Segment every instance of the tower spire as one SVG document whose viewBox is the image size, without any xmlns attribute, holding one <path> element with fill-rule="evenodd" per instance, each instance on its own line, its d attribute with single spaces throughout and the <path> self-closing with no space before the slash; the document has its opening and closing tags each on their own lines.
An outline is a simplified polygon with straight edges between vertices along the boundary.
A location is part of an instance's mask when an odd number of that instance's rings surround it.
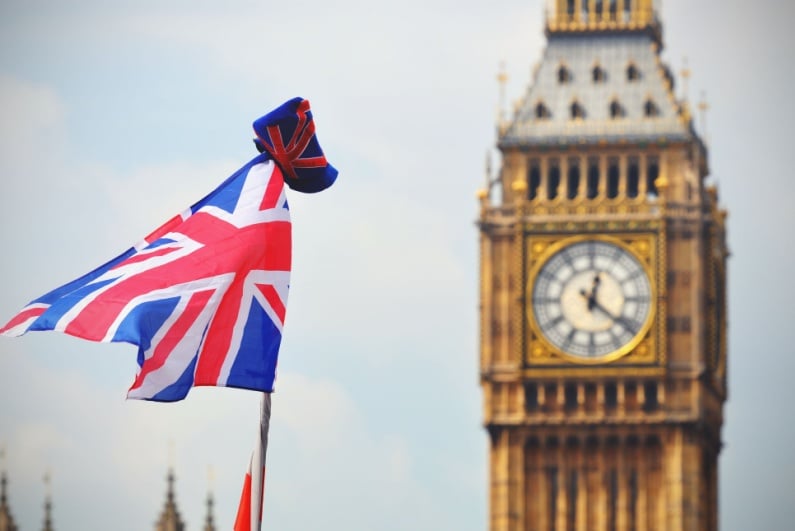
<svg viewBox="0 0 795 531">
<path fill-rule="evenodd" d="M 686 104 L 689 100 L 689 79 L 691 76 L 691 71 L 688 65 L 688 60 L 686 56 L 683 59 L 683 64 L 682 69 L 680 73 L 683 83 L 683 94 L 682 98 Z"/>
<path fill-rule="evenodd" d="M 504 61 L 501 61 L 500 64 L 497 79 L 499 86 L 499 97 L 497 115 L 497 129 L 501 132 L 505 122 L 506 90 L 506 86 L 508 79 L 508 75 L 506 71 L 506 66 Z"/>
<path fill-rule="evenodd" d="M 698 104 L 699 114 L 700 123 L 705 143 L 709 144 L 709 138 L 707 128 L 707 112 L 709 109 L 709 105 L 706 99 L 706 94 L 702 91 L 700 100 Z"/>
<path fill-rule="evenodd" d="M 174 484 L 175 478 L 173 468 L 169 467 L 167 478 L 167 491 L 165 504 L 155 528 L 155 531 L 184 531 L 185 527 L 176 504 L 174 490 Z"/>
<path fill-rule="evenodd" d="M 207 509 L 207 514 L 203 531 L 216 531 L 216 528 L 214 524 L 213 507 L 214 503 L 213 492 L 212 494 L 214 479 L 214 472 L 212 466 L 208 466 L 208 491 L 206 503 Z"/>
<path fill-rule="evenodd" d="M 52 509 L 51 494 L 51 474 L 49 470 L 45 474 L 43 479 L 45 486 L 44 520 L 42 531 L 54 531 L 51 514 Z"/>
<path fill-rule="evenodd" d="M 502 118 L 502 114 L 504 111 L 506 94 L 505 96 L 505 88 L 508 77 L 506 70 L 506 66 L 505 61 L 501 61 L 499 66 L 499 70 L 497 76 L 497 80 L 499 84 L 499 100 L 500 118 Z"/>
<path fill-rule="evenodd" d="M 4 446 L 0 446 L 0 531 L 17 531 L 7 500 L 7 479 L 4 460 L 5 452 Z"/>
<path fill-rule="evenodd" d="M 6 488 L 7 486 L 7 480 L 5 470 L 0 473 L 0 531 L 18 531 L 10 511 L 10 508 L 7 502 Z"/>
<path fill-rule="evenodd" d="M 207 514 L 205 522 L 204 531 L 216 531 L 215 524 L 214 526 L 213 507 L 214 501 L 213 497 L 212 492 L 208 492 L 206 503 L 207 507 Z"/>
</svg>

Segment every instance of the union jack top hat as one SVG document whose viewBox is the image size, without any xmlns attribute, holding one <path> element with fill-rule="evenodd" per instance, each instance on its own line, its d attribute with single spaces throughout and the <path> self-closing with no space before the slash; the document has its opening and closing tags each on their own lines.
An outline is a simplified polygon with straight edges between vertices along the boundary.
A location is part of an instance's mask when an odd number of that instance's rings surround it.
<svg viewBox="0 0 795 531">
<path fill-rule="evenodd" d="M 260 152 L 267 152 L 281 169 L 286 183 L 292 189 L 306 193 L 314 193 L 324 190 L 333 184 L 338 174 L 337 170 L 327 162 L 315 134 L 315 128 L 308 100 L 298 97 L 286 102 L 274 110 L 255 121 L 253 127 L 257 137 L 254 142 Z"/>
</svg>

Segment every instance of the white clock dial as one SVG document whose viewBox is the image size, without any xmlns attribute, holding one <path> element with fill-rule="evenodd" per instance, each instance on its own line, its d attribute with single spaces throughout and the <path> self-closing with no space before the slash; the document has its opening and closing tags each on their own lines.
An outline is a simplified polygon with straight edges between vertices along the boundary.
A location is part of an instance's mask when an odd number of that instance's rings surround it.
<svg viewBox="0 0 795 531">
<path fill-rule="evenodd" d="M 532 288 L 532 316 L 543 335 L 549 343 L 567 354 L 583 358 L 597 359 L 621 350 L 631 343 L 645 328 L 651 316 L 651 283 L 643 267 L 633 254 L 617 244 L 602 240 L 584 240 L 565 246 L 550 256 L 539 269 Z"/>
</svg>

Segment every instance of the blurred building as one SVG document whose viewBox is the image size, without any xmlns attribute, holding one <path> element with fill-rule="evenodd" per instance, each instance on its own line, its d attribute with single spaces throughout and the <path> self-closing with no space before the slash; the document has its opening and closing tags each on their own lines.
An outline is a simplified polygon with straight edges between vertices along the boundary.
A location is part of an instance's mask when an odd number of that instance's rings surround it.
<svg viewBox="0 0 795 531">
<path fill-rule="evenodd" d="M 0 531 L 17 531 L 17 529 L 8 503 L 7 494 L 7 479 L 5 471 L 0 471 Z"/>
<path fill-rule="evenodd" d="M 155 531 L 184 531 L 185 527 L 178 509 L 176 503 L 174 488 L 175 477 L 172 469 L 169 469 L 167 480 L 168 485 L 167 490 L 165 503 L 157 523 L 155 527 Z"/>
<path fill-rule="evenodd" d="M 726 387 L 726 265 L 725 212 L 719 208 L 717 188 L 704 183 L 709 173 L 707 146 L 694 128 L 687 96 L 676 98 L 673 74 L 660 58 L 664 31 L 654 0 L 552 0 L 546 15 L 547 45 L 527 93 L 497 129 L 502 166 L 481 192 L 480 234 L 481 256 L 481 371 L 485 424 L 490 437 L 489 530 L 591 531 L 718 530 L 718 462 Z"/>
<path fill-rule="evenodd" d="M 155 531 L 185 531 L 186 527 L 183 521 L 176 503 L 175 486 L 174 488 L 175 478 L 173 469 L 169 469 L 167 477 L 167 489 L 165 502 L 159 518 L 155 526 Z M 202 531 L 216 531 L 213 513 L 213 496 L 209 492 L 206 501 L 207 511 Z"/>
<path fill-rule="evenodd" d="M 154 531 L 184 531 L 186 528 L 177 505 L 174 485 L 175 481 L 174 471 L 170 468 L 167 477 L 167 486 L 166 497 L 162 511 L 154 527 Z M 18 531 L 11 513 L 7 495 L 7 479 L 5 471 L 0 471 L 0 531 Z M 42 531 L 54 531 L 55 527 L 53 524 L 51 496 L 49 492 L 49 475 L 44 479 L 48 486 L 44 507 L 44 519 Z M 212 494 L 208 493 L 206 504 L 207 510 L 202 531 L 216 531 L 216 527 L 214 522 L 213 507 L 214 502 Z"/>
</svg>

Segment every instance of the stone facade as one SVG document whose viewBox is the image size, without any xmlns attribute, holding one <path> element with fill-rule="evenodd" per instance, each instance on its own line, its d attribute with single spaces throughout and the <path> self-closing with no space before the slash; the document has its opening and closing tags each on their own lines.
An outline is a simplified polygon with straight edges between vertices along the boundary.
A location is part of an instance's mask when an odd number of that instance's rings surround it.
<svg viewBox="0 0 795 531">
<path fill-rule="evenodd" d="M 674 97 L 672 74 L 660 59 L 663 29 L 652 0 L 556 0 L 547 17 L 548 44 L 525 98 L 498 128 L 502 166 L 479 194 L 481 265 L 481 380 L 484 402 L 484 422 L 490 436 L 489 530 L 597 531 L 718 530 L 717 487 L 723 404 L 726 398 L 726 212 L 719 208 L 717 188 L 707 185 L 707 148 L 693 127 L 688 102 Z M 650 289 L 639 295 L 622 275 L 622 260 L 636 262 Z M 574 243 L 585 249 L 601 241 L 616 249 L 616 258 L 577 259 Z M 542 284 L 561 299 L 538 295 Z M 561 267 L 552 268 L 554 256 L 562 256 Z"/>
</svg>

